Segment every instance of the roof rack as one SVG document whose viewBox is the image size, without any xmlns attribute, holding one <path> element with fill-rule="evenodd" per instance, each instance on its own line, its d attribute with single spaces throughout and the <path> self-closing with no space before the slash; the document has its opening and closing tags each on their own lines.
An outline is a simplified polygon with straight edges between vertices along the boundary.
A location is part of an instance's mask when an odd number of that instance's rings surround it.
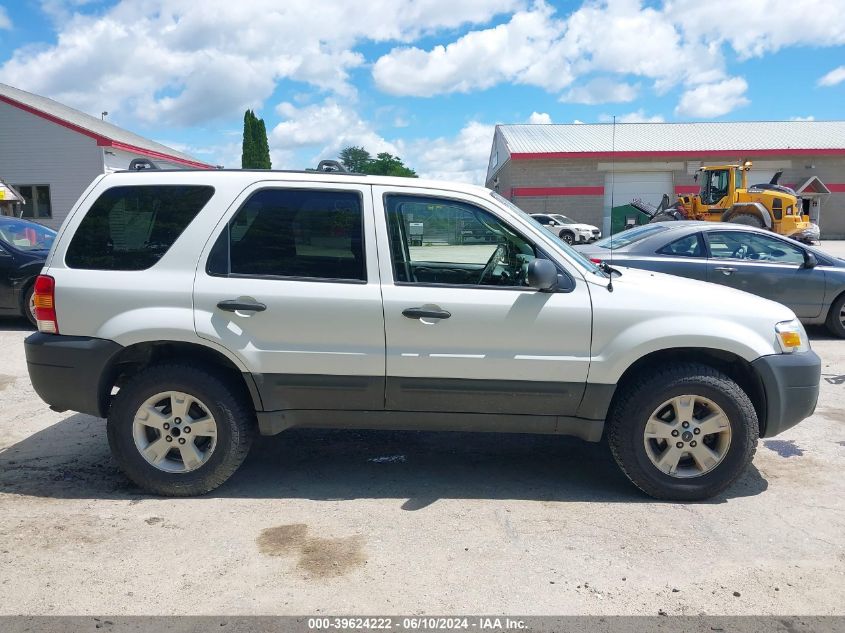
<svg viewBox="0 0 845 633">
<path fill-rule="evenodd" d="M 127 170 L 130 171 L 158 170 L 161 169 L 154 163 L 150 160 L 145 158 L 135 158 L 137 159 L 132 159 Z"/>
<path fill-rule="evenodd" d="M 326 159 L 319 162 L 316 169 L 312 168 L 300 170 L 282 170 L 250 169 L 226 168 L 218 167 L 217 171 L 256 171 L 268 173 L 301 173 L 305 174 L 324 173 L 335 175 L 354 175 L 358 176 L 365 175 L 357 172 L 352 172 L 346 169 L 339 161 Z M 126 170 L 120 170 L 119 173 L 154 170 L 164 172 L 177 172 L 199 170 L 198 168 L 180 168 L 176 169 L 168 168 L 163 169 L 149 159 L 143 158 L 137 158 L 132 160 Z"/>
</svg>

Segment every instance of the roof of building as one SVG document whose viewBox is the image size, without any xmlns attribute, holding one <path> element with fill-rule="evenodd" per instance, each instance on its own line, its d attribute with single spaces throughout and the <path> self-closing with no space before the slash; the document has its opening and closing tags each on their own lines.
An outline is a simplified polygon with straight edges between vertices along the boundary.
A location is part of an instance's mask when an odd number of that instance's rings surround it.
<svg viewBox="0 0 845 633">
<path fill-rule="evenodd" d="M 194 157 L 126 130 L 113 124 L 42 96 L 37 95 L 0 83 L 0 102 L 4 102 L 95 139 L 98 145 L 136 153 L 155 159 L 167 161 L 191 167 L 210 168 L 215 167 Z"/>
<path fill-rule="evenodd" d="M 766 150 L 834 150 L 845 151 L 845 121 L 761 121 L 755 122 L 657 123 L 549 124 L 525 124 L 497 126 L 511 154 L 519 154 L 636 152 L 640 153 L 695 152 Z"/>
</svg>

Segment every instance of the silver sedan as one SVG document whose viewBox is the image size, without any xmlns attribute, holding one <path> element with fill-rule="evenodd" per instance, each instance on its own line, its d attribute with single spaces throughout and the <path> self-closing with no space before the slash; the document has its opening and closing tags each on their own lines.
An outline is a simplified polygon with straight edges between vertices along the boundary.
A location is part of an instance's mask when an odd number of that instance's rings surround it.
<svg viewBox="0 0 845 633">
<path fill-rule="evenodd" d="M 830 255 L 818 249 L 755 227 L 724 223 L 681 221 L 638 226 L 589 245 L 575 247 L 578 251 L 594 260 L 607 262 L 613 265 L 646 269 L 726 285 L 770 299 L 790 307 L 804 324 L 825 324 L 833 335 L 845 338 L 845 260 Z"/>
</svg>

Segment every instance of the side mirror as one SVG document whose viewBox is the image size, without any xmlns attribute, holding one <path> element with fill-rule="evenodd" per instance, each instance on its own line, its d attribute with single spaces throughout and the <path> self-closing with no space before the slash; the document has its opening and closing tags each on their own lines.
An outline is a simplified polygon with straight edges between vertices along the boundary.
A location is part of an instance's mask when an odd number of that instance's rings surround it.
<svg viewBox="0 0 845 633">
<path fill-rule="evenodd" d="M 545 259 L 534 259 L 529 263 L 527 271 L 527 280 L 529 286 L 541 292 L 554 292 L 558 287 L 558 276 L 557 269 L 553 263 Z"/>
<path fill-rule="evenodd" d="M 815 268 L 819 263 L 816 257 L 813 253 L 808 251 L 804 251 L 804 263 L 803 267 L 809 269 Z"/>
<path fill-rule="evenodd" d="M 551 226 L 557 226 L 557 222 L 556 222 L 552 220 L 552 221 L 549 222 L 550 227 Z"/>
</svg>

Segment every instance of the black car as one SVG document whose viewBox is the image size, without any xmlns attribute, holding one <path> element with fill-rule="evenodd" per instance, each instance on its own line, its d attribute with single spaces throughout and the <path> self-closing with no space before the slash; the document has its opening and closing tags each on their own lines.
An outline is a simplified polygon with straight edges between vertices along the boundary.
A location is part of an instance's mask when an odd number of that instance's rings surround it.
<svg viewBox="0 0 845 633">
<path fill-rule="evenodd" d="M 36 322 L 31 299 L 34 281 L 41 270 L 57 233 L 42 225 L 27 220 L 0 216 L 0 316 L 26 316 L 34 326 Z"/>
</svg>

